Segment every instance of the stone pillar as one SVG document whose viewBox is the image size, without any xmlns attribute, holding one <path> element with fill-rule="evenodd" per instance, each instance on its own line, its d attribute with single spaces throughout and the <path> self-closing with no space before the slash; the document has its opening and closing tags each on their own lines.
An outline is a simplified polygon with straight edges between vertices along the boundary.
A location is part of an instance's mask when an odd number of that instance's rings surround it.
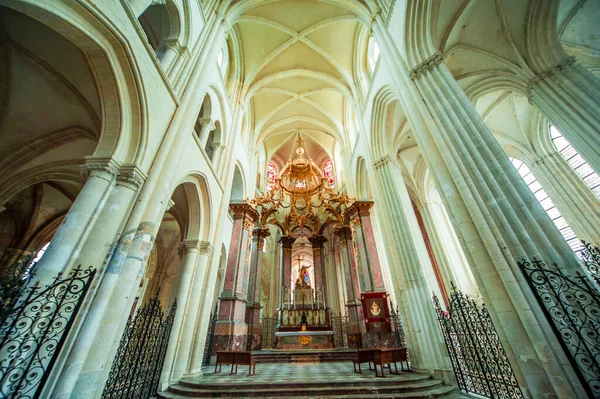
<svg viewBox="0 0 600 399">
<path fill-rule="evenodd" d="M 600 146 L 600 112 L 600 80 L 584 67 L 573 57 L 568 57 L 558 62 L 548 70 L 538 73 L 531 81 L 528 86 L 530 103 L 537 105 L 545 116 L 557 127 L 566 138 L 596 172 L 600 173 L 600 155 L 597 150 Z"/>
<path fill-rule="evenodd" d="M 352 231 L 350 227 L 342 225 L 334 229 L 334 234 L 338 235 L 340 242 L 343 267 L 343 273 L 345 281 L 347 301 L 345 305 L 347 309 L 349 319 L 348 330 L 348 343 L 350 347 L 362 347 L 361 340 L 362 335 L 365 331 L 364 318 L 360 296 L 359 278 L 356 259 L 354 252 L 353 245 Z"/>
<path fill-rule="evenodd" d="M 201 127 L 199 132 L 198 133 L 199 140 L 201 145 L 201 148 L 205 148 L 210 132 L 214 130 L 215 128 L 214 122 L 209 118 L 205 118 L 200 120 L 199 121 Z"/>
<path fill-rule="evenodd" d="M 51 241 L 44 255 L 36 266 L 37 275 L 35 279 L 43 283 L 48 282 L 60 272 L 65 272 L 73 267 L 79 252 L 87 239 L 103 209 L 113 188 L 118 171 L 118 166 L 112 159 L 106 160 L 88 159 L 82 169 L 88 175 L 88 179 L 69 210 Z"/>
<path fill-rule="evenodd" d="M 531 165 L 532 172 L 579 238 L 600 246 L 600 233 L 597 228 L 600 224 L 600 201 L 571 167 L 559 152 L 554 152 L 536 159 Z"/>
<path fill-rule="evenodd" d="M 569 382 L 575 380 L 573 370 L 563 362 L 559 344 L 517 265 L 518 260 L 535 257 L 549 264 L 556 263 L 569 274 L 583 270 L 577 258 L 509 160 L 498 142 L 443 63 L 441 55 L 436 53 L 411 71 L 407 89 L 411 91 L 411 100 L 406 102 L 420 109 L 408 109 L 407 114 L 412 115 L 415 123 L 415 137 L 452 221 L 481 292 L 520 385 L 533 397 L 544 396 L 579 397 L 580 386 Z"/>
<path fill-rule="evenodd" d="M 195 328 L 198 310 L 197 296 L 202 294 L 200 293 L 205 276 L 205 265 L 201 266 L 198 261 L 198 255 L 202 246 L 204 250 L 212 247 L 209 243 L 196 240 L 187 240 L 182 243 L 182 247 L 185 251 L 177 295 L 177 312 L 174 319 L 173 326 L 169 339 L 169 344 L 164 364 L 161 380 L 163 388 L 172 382 L 178 381 L 186 371 L 191 351 L 193 333 Z"/>
<path fill-rule="evenodd" d="M 358 254 L 360 262 L 359 270 L 362 270 L 363 283 L 360 287 L 364 287 L 364 291 L 385 291 L 383 277 L 377 249 L 375 239 L 372 222 L 370 218 L 370 210 L 373 205 L 373 201 L 356 201 L 345 213 L 350 219 L 351 224 L 354 228 L 354 232 L 359 253 Z"/>
<path fill-rule="evenodd" d="M 206 302 L 208 290 L 214 291 L 214 281 L 209 281 L 210 277 L 208 273 L 211 256 L 213 249 L 213 245 L 203 240 L 200 245 L 195 275 L 189 301 L 189 323 L 186 319 L 186 332 L 192 337 L 188 339 L 192 345 L 189 356 L 184 377 L 189 377 L 197 375 L 201 372 L 201 365 L 203 358 L 207 327 L 207 323 L 203 323 L 198 319 L 203 316 L 204 309 L 210 309 L 212 302 Z M 185 353 L 186 349 L 182 347 L 180 352 Z"/>
<path fill-rule="evenodd" d="M 100 267 L 102 258 L 115 260 L 101 268 L 93 284 L 99 284 L 82 325 L 66 360 L 64 370 L 57 382 L 53 397 L 69 396 L 69 392 L 78 392 L 85 396 L 91 396 L 95 386 L 85 384 L 73 386 L 80 375 L 85 375 L 86 380 L 95 382 L 101 380 L 103 375 L 110 366 L 109 352 L 106 348 L 107 342 L 112 343 L 109 338 L 119 324 L 124 314 L 129 314 L 130 309 L 122 305 L 122 300 L 133 294 L 118 291 L 118 282 L 126 275 L 121 268 L 126 256 L 119 251 L 117 244 L 120 240 L 132 239 L 134 232 L 121 231 L 144 177 L 135 167 L 123 167 L 117 177 L 117 183 L 97 220 L 89 239 L 81 249 L 81 257 L 93 263 L 96 258 Z M 114 340 L 121 340 L 118 335 Z"/>
<path fill-rule="evenodd" d="M 320 235 L 308 237 L 308 239 L 312 245 L 313 255 L 313 263 L 315 279 L 315 287 L 321 287 L 323 291 L 323 306 L 326 306 L 326 300 L 328 292 L 327 284 L 328 280 L 326 270 L 325 255 L 323 249 L 323 247 L 327 240 L 324 236 Z"/>
<path fill-rule="evenodd" d="M 280 258 L 281 260 L 280 277 L 281 283 L 280 297 L 281 310 L 290 302 L 290 296 L 292 291 L 291 282 L 291 273 L 292 261 L 291 257 L 292 251 L 292 246 L 296 239 L 294 237 L 282 236 L 279 241 L 281 250 Z"/>
<path fill-rule="evenodd" d="M 247 273 L 250 260 L 251 230 L 259 215 L 250 205 L 242 203 L 229 205 L 233 215 L 234 222 L 228 257 L 223 290 L 220 297 L 219 315 L 215 330 L 214 341 L 215 350 L 245 350 L 248 331 L 248 327 L 245 321 L 248 274 Z"/>
<path fill-rule="evenodd" d="M 270 234 L 267 228 L 255 228 L 253 232 L 252 239 L 250 267 L 250 272 L 248 285 L 248 289 L 246 313 L 246 322 L 249 327 L 248 350 L 260 350 L 262 347 L 262 329 L 260 317 L 260 312 L 262 307 L 260 301 L 262 273 L 262 260 L 265 240 Z"/>
</svg>

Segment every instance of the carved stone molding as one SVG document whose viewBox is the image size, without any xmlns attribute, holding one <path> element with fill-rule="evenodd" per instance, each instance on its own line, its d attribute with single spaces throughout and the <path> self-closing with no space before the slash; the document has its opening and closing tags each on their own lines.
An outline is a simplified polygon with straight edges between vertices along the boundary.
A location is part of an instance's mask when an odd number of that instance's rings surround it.
<svg viewBox="0 0 600 399">
<path fill-rule="evenodd" d="M 102 178 L 106 180 L 111 181 L 118 175 L 119 170 L 119 166 L 117 162 L 110 158 L 105 159 L 87 159 L 84 165 L 81 166 L 80 169 L 82 175 L 88 178 L 94 176 Z"/>
<path fill-rule="evenodd" d="M 215 125 L 213 120 L 210 118 L 202 118 L 198 120 L 198 121 L 202 128 L 206 127 L 209 130 L 207 131 L 211 131 L 215 129 Z"/>
<path fill-rule="evenodd" d="M 410 76 L 412 80 L 416 80 L 428 72 L 439 66 L 443 60 L 443 56 L 438 51 L 424 61 L 419 64 L 410 72 Z"/>
<path fill-rule="evenodd" d="M 386 155 L 378 160 L 374 163 L 374 167 L 377 169 L 381 168 L 387 165 L 391 162 L 391 157 L 388 155 Z"/>
<path fill-rule="evenodd" d="M 146 176 L 135 166 L 127 166 L 120 168 L 117 177 L 117 184 L 120 185 L 129 187 L 134 190 L 136 190 L 144 183 Z"/>
<path fill-rule="evenodd" d="M 553 76 L 557 73 L 570 67 L 575 63 L 576 59 L 574 56 L 570 56 L 552 67 L 543 72 L 539 73 L 533 78 L 529 82 L 526 89 L 528 96 L 528 100 L 530 104 L 533 104 L 533 91 L 538 84 L 543 81 Z"/>
<path fill-rule="evenodd" d="M 199 254 L 202 255 L 207 255 L 207 256 L 211 254 L 214 248 L 214 247 L 210 242 L 206 241 L 201 241 L 199 247 Z"/>
<path fill-rule="evenodd" d="M 165 211 L 165 212 L 171 209 L 175 204 L 175 202 L 171 199 L 169 199 L 167 203 L 167 205 Z"/>
</svg>

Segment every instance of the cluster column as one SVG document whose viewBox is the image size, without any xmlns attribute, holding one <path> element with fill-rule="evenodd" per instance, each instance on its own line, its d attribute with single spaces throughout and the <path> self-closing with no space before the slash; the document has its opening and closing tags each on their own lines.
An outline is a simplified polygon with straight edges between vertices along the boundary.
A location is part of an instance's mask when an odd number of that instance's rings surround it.
<svg viewBox="0 0 600 399">
<path fill-rule="evenodd" d="M 246 314 L 246 322 L 249 328 L 248 350 L 258 350 L 262 348 L 262 328 L 260 320 L 260 312 L 262 307 L 260 302 L 262 269 L 262 258 L 265 242 L 265 240 L 270 234 L 267 228 L 255 228 L 253 232 L 252 239 L 250 266 L 250 273 L 249 277 Z"/>
<path fill-rule="evenodd" d="M 245 321 L 246 317 L 247 275 L 250 259 L 251 235 L 253 226 L 258 217 L 257 213 L 249 204 L 230 204 L 230 209 L 233 214 L 234 221 L 228 259 L 226 268 L 224 286 L 220 298 L 219 314 L 215 329 L 214 342 L 215 350 L 245 350 L 248 331 L 248 326 Z"/>
<path fill-rule="evenodd" d="M 280 277 L 281 281 L 280 300 L 280 308 L 282 309 L 290 302 L 291 288 L 291 271 L 292 261 L 291 257 L 292 251 L 292 246 L 296 239 L 290 236 L 282 236 L 279 241 L 281 250 L 280 258 L 281 260 Z"/>
<path fill-rule="evenodd" d="M 313 255 L 313 262 L 316 284 L 317 301 L 321 301 L 324 307 L 326 307 L 327 289 L 327 276 L 324 257 L 323 246 L 327 241 L 325 237 L 321 235 L 313 236 L 307 238 L 312 245 Z M 319 286 L 322 291 L 323 297 L 319 299 Z"/>
<path fill-rule="evenodd" d="M 531 81 L 528 87 L 530 103 L 537 105 L 547 118 L 552 121 L 581 155 L 592 167 L 596 172 L 600 173 L 600 155 L 597 150 L 600 146 L 600 115 L 598 111 L 600 107 L 600 80 L 589 71 L 576 61 L 575 57 L 569 57 L 562 60 L 547 70 L 539 73 Z"/>
<path fill-rule="evenodd" d="M 359 276 L 357 266 L 357 260 L 354 253 L 353 246 L 352 230 L 349 226 L 341 225 L 334 229 L 334 233 L 339 237 L 341 249 L 341 255 L 343 266 L 343 272 L 345 280 L 347 299 L 346 306 L 349 320 L 348 327 L 348 343 L 350 347 L 360 347 L 361 343 L 360 338 L 365 331 L 364 318 L 360 296 L 360 289 Z"/>
</svg>

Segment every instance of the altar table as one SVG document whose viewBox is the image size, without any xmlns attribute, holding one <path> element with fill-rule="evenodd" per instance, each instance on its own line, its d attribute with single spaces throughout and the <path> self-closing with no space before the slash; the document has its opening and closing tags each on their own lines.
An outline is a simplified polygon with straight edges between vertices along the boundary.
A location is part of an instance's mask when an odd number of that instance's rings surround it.
<svg viewBox="0 0 600 399">
<path fill-rule="evenodd" d="M 286 332 L 276 332 L 275 335 L 277 349 L 328 349 L 333 348 L 333 331 L 288 331 Z"/>
</svg>

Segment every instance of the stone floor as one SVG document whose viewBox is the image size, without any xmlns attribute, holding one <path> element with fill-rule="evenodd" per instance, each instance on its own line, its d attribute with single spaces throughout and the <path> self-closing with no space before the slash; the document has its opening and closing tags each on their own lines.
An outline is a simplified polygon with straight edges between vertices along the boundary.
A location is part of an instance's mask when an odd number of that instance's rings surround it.
<svg viewBox="0 0 600 399">
<path fill-rule="evenodd" d="M 256 375 L 248 377 L 248 366 L 239 366 L 237 374 L 229 375 L 231 366 L 223 366 L 221 373 L 214 373 L 214 366 L 203 368 L 203 376 L 185 379 L 173 386 L 167 391 L 159 394 L 160 398 L 170 399 L 196 397 L 244 398 L 248 397 L 291 398 L 409 398 L 433 398 L 456 399 L 468 397 L 456 392 L 454 387 L 444 386 L 441 381 L 432 379 L 430 375 L 406 372 L 397 375 L 386 372 L 386 378 L 376 378 L 373 370 L 368 370 L 368 365 L 364 365 L 362 374 L 354 373 L 352 362 L 309 363 L 264 363 L 256 365 Z"/>
</svg>

